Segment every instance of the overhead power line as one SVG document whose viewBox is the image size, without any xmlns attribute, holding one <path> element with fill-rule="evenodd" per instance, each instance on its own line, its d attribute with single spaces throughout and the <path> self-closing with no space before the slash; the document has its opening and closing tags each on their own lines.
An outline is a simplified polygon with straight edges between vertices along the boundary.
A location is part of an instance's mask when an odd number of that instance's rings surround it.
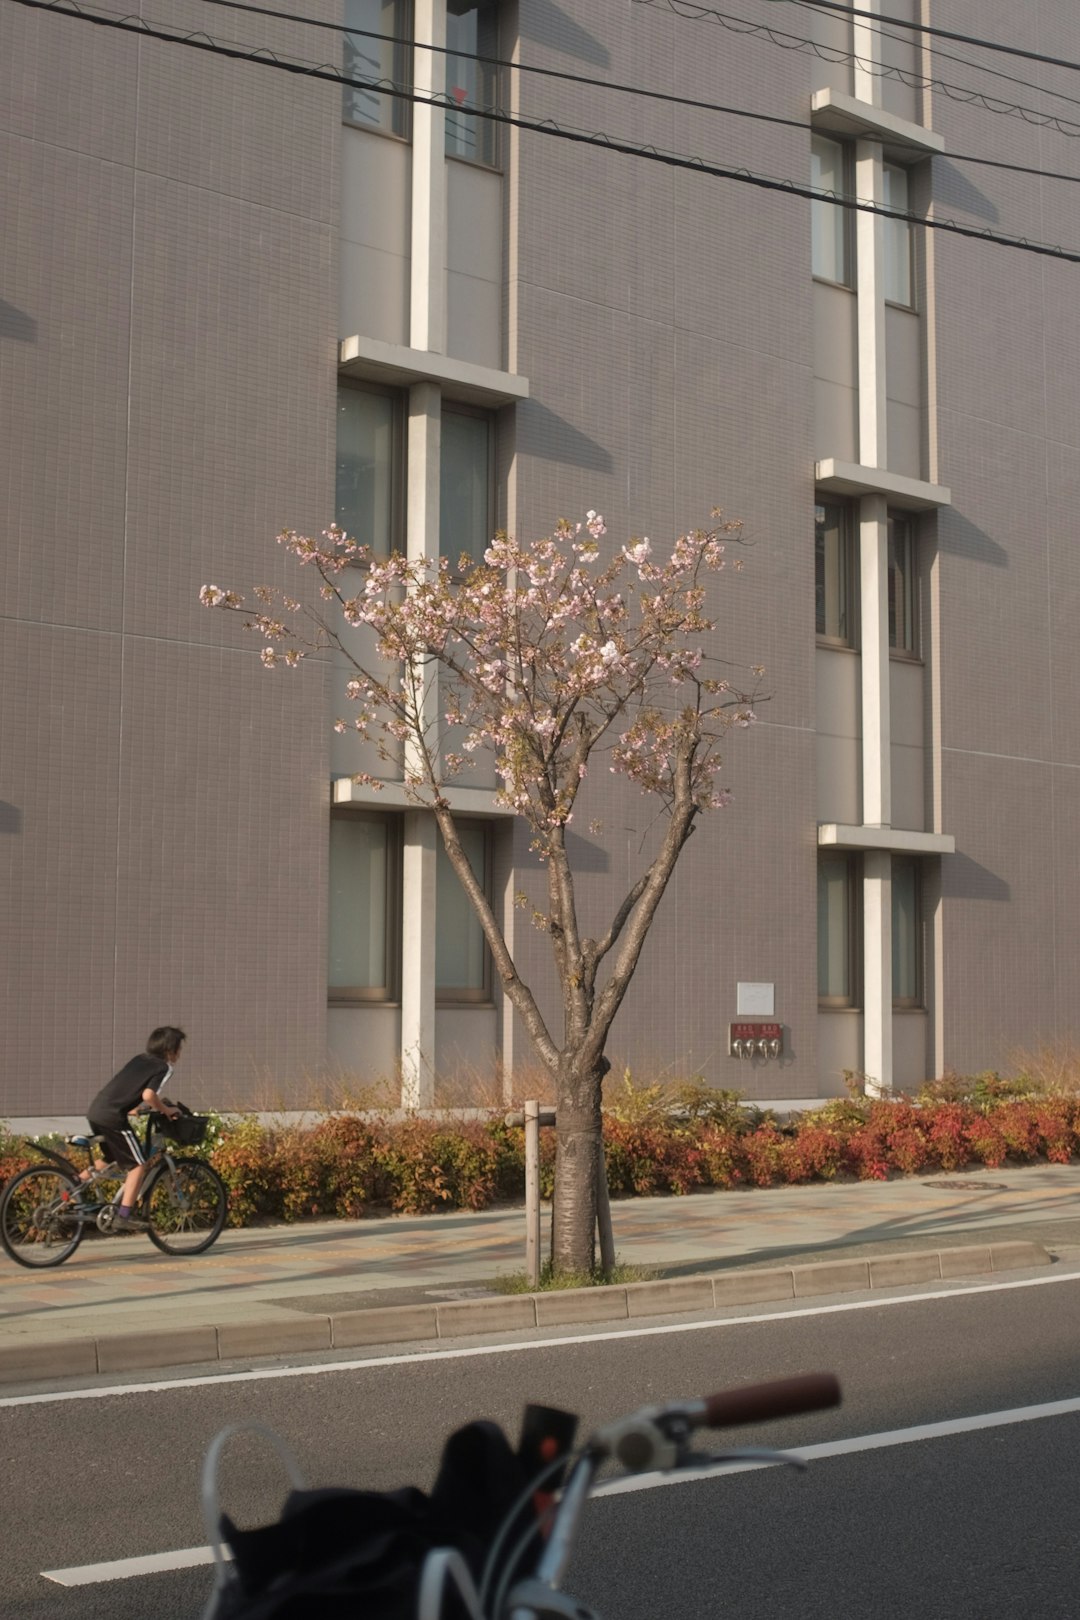
<svg viewBox="0 0 1080 1620">
<path fill-rule="evenodd" d="M 632 0 L 637 4 L 670 11 L 680 19 L 693 22 L 709 21 L 737 35 L 763 38 L 773 45 L 789 51 L 806 51 L 829 63 L 856 63 L 871 76 L 893 80 L 913 89 L 934 88 L 955 103 L 980 107 L 992 113 L 1015 117 L 1035 127 L 1049 128 L 1072 139 L 1080 135 L 1080 125 L 1048 113 L 949 82 L 933 74 L 924 74 L 861 56 L 855 51 L 823 44 L 812 39 L 699 4 L 694 0 Z"/>
<path fill-rule="evenodd" d="M 585 145 L 769 191 L 827 203 L 855 212 L 863 212 L 921 227 L 1080 265 L 1080 252 L 943 218 L 928 218 L 815 188 L 789 179 L 757 174 L 744 168 L 724 166 L 704 159 L 624 141 L 602 132 L 572 129 L 549 119 L 539 121 L 523 118 L 500 108 L 462 107 L 451 97 L 425 94 L 384 79 L 349 77 L 326 64 L 316 65 L 275 53 L 265 48 L 222 44 L 202 30 L 182 34 L 153 26 L 138 16 L 102 16 L 84 9 L 76 0 L 8 0 L 11 4 L 198 50 L 228 59 L 353 88 L 363 88 L 420 105 L 432 105 L 553 138 Z"/>
<path fill-rule="evenodd" d="M 485 65 L 522 74 L 580 85 L 587 88 L 607 90 L 673 105 L 803 128 L 807 127 L 803 122 L 731 107 L 705 100 L 589 76 L 496 56 L 477 53 L 473 59 Z M 371 29 L 363 29 L 321 19 L 306 18 L 298 14 L 259 4 L 252 0 L 201 0 L 206 4 L 274 19 L 299 23 L 340 36 L 348 35 L 420 49 L 436 55 L 455 56 L 460 54 L 451 48 Z M 1042 90 L 1040 86 L 967 60 L 937 53 L 950 60 L 1028 89 Z M 1054 91 L 1046 91 L 1057 98 L 1080 106 L 1080 98 Z M 829 48 L 834 59 L 859 60 L 853 52 L 843 52 Z M 1052 178 L 1075 178 L 1048 171 L 1023 168 L 1020 173 L 1043 173 Z M 1022 111 L 1004 104 L 983 109 L 999 113 Z M 969 159 L 950 153 L 951 161 L 993 163 L 986 159 Z M 949 87 L 961 95 L 979 96 L 977 92 L 967 92 L 958 87 Z M 881 30 L 872 30 L 891 40 L 898 37 Z M 1073 130 L 1080 136 L 1080 123 Z M 652 5 L 653 0 L 637 0 Z M 733 23 L 742 20 L 728 17 Z"/>
<path fill-rule="evenodd" d="M 202 0 L 202 3 L 285 21 L 304 23 L 311 27 L 340 35 L 349 35 L 382 40 L 388 43 L 416 46 L 431 53 L 449 56 L 460 55 L 452 47 L 440 46 L 370 29 L 365 29 L 323 19 L 307 18 L 299 14 L 255 3 L 255 0 Z M 474 59 L 487 65 L 510 69 L 525 75 L 533 75 L 610 89 L 616 89 L 679 105 L 709 108 L 710 103 L 663 92 L 647 91 L 638 86 L 622 85 L 569 72 L 478 53 Z M 954 62 L 1028 89 L 1033 89 L 1080 106 L 1080 99 L 1036 84 L 978 63 L 940 51 L 934 52 L 941 59 Z M 885 39 L 904 41 L 902 36 L 891 34 L 883 28 L 866 25 L 868 30 Z M 811 6 L 814 0 L 805 0 Z"/>
<path fill-rule="evenodd" d="M 767 0 L 767 4 L 794 3 L 809 9 L 841 14 L 849 17 L 868 19 L 879 24 L 884 23 L 921 35 L 973 46 L 990 51 L 1072 71 L 1080 71 L 1080 62 L 1060 58 L 976 36 L 969 35 L 844 3 L 840 0 Z"/>
</svg>

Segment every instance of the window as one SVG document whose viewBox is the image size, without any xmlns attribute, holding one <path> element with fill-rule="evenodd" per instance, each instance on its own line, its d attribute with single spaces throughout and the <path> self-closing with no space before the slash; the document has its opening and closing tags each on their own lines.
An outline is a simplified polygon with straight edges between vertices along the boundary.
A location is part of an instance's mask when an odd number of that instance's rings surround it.
<svg viewBox="0 0 1080 1620">
<path fill-rule="evenodd" d="M 437 854 L 436 909 L 436 996 L 441 1002 L 486 1001 L 491 999 L 490 954 L 472 904 L 461 885 L 440 837 Z M 492 827 L 486 822 L 457 822 L 458 836 L 470 865 L 489 897 L 492 891 Z"/>
<path fill-rule="evenodd" d="M 892 961 L 894 1005 L 904 1007 L 921 1006 L 919 868 L 917 860 L 893 856 L 892 864 Z"/>
<path fill-rule="evenodd" d="M 331 1001 L 384 1000 L 396 995 L 401 861 L 400 817 L 351 811 L 332 815 L 330 826 L 329 892 L 329 993 Z"/>
<path fill-rule="evenodd" d="M 497 125 L 492 119 L 478 118 L 467 111 L 468 106 L 490 108 L 496 103 L 497 70 L 491 62 L 478 60 L 482 57 L 489 58 L 497 54 L 497 18 L 495 0 L 447 0 L 447 30 L 446 89 L 449 104 L 445 116 L 445 150 L 447 155 L 494 167 L 497 161 Z"/>
<path fill-rule="evenodd" d="M 818 1001 L 824 1007 L 849 1007 L 858 1005 L 859 965 L 858 961 L 861 865 L 857 858 L 845 855 L 819 856 L 818 867 Z"/>
<path fill-rule="evenodd" d="M 844 503 L 816 503 L 815 508 L 815 599 L 817 636 L 839 644 L 853 646 L 855 642 L 855 575 L 852 509 Z"/>
<path fill-rule="evenodd" d="M 912 521 L 890 514 L 888 521 L 888 619 L 890 648 L 912 654 L 916 652 L 915 600 L 915 545 Z"/>
<path fill-rule="evenodd" d="M 853 285 L 853 263 L 851 210 L 823 199 L 811 203 L 812 271 L 814 277 L 849 287 Z M 814 190 L 844 196 L 851 195 L 849 150 L 842 143 L 815 134 L 812 138 L 812 186 Z"/>
<path fill-rule="evenodd" d="M 401 453 L 402 415 L 400 396 L 372 389 L 341 385 L 338 391 L 336 473 L 336 523 L 361 544 L 369 544 L 378 555 L 386 555 L 400 547 L 402 457 Z"/>
<path fill-rule="evenodd" d="M 411 82 L 409 46 L 400 42 L 409 36 L 411 7 L 407 0 L 345 0 L 345 24 L 347 31 L 344 36 L 343 73 L 346 78 L 360 81 L 385 80 L 408 89 Z M 409 103 L 403 98 L 380 94 L 377 89 L 360 83 L 343 86 L 343 119 L 348 123 L 401 136 L 408 135 Z"/>
<path fill-rule="evenodd" d="M 884 232 L 884 296 L 886 301 L 906 307 L 912 307 L 912 227 L 907 221 L 885 218 L 883 222 Z M 886 164 L 883 170 L 883 202 L 888 209 L 901 213 L 909 212 L 908 174 L 905 169 Z"/>
<path fill-rule="evenodd" d="M 488 413 L 444 404 L 442 415 L 440 465 L 440 553 L 456 565 L 463 553 L 473 561 L 480 561 L 492 538 L 493 474 L 493 419 Z"/>
</svg>

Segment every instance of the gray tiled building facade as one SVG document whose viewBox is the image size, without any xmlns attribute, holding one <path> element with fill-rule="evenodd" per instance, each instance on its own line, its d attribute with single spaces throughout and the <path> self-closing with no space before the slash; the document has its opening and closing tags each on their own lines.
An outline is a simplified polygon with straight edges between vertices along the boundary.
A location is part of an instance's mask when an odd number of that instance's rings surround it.
<svg viewBox="0 0 1080 1620">
<path fill-rule="evenodd" d="M 332 730 L 343 674 L 331 660 L 271 676 L 235 619 L 200 607 L 199 586 L 297 582 L 273 536 L 339 520 L 376 544 L 429 553 L 475 548 L 498 525 L 532 537 L 594 506 L 616 537 L 647 531 L 657 546 L 719 505 L 746 525 L 743 573 L 721 578 L 714 599 L 724 657 L 767 667 L 759 725 L 732 741 L 725 776 L 734 805 L 699 824 L 666 895 L 608 1052 L 640 1078 L 697 1076 L 765 1098 L 837 1094 L 847 1069 L 900 1089 L 946 1070 L 1006 1065 L 1018 1048 L 1080 1036 L 1080 667 L 1078 265 L 566 139 L 527 126 L 582 131 L 997 234 L 1080 248 L 1076 187 L 1044 171 L 1071 171 L 1066 70 L 1027 61 L 1027 88 L 998 93 L 1001 56 L 883 23 L 746 0 L 738 33 L 720 15 L 608 0 L 302 0 L 303 22 L 175 0 L 167 30 L 345 69 L 352 86 L 10 3 L 0 11 L 0 625 L 1 1117 L 75 1112 L 159 1021 L 190 1031 L 188 1094 L 232 1106 L 303 1106 L 329 1078 L 363 1084 L 403 1074 L 409 1096 L 426 1101 L 434 1078 L 528 1071 L 528 1041 L 502 1001 L 427 814 L 350 780 L 372 761 Z M 482 770 L 460 793 L 470 849 L 545 1008 L 557 1007 L 547 942 L 512 901 L 544 890 L 524 829 L 497 809 Z M 574 846 L 586 929 L 606 924 L 650 838 L 652 809 L 600 773 Z M 888 16 L 1080 59 L 1080 16 L 1066 0 L 1033 0 L 1023 18 L 998 0 L 891 0 Z M 783 1028 L 783 1057 L 735 1058 L 728 1041 L 741 1007 L 765 1007 Z M 493 124 L 469 109 L 498 104 L 520 122 Z"/>
</svg>

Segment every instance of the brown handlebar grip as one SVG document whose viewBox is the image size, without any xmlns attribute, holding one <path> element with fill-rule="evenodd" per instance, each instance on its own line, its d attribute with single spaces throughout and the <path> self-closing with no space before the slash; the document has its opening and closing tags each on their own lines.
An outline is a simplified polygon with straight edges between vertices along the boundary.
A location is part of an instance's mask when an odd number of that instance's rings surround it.
<svg viewBox="0 0 1080 1620">
<path fill-rule="evenodd" d="M 723 1428 L 838 1406 L 842 1400 L 838 1379 L 832 1373 L 815 1373 L 752 1385 L 706 1397 L 704 1424 L 716 1428 Z"/>
</svg>

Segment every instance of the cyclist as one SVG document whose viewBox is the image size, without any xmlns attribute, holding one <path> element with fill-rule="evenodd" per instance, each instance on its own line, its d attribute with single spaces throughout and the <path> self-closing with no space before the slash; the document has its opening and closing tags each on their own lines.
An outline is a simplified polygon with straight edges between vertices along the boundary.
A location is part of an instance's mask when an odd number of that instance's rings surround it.
<svg viewBox="0 0 1080 1620">
<path fill-rule="evenodd" d="M 114 1231 L 130 1230 L 135 1224 L 132 1213 L 146 1169 L 137 1137 L 129 1128 L 128 1116 L 141 1102 L 173 1119 L 180 1111 L 161 1096 L 161 1088 L 166 1084 L 181 1053 L 186 1034 L 175 1026 L 161 1026 L 151 1033 L 144 1052 L 134 1057 L 110 1080 L 89 1105 L 87 1115 L 92 1132 L 102 1137 L 111 1160 L 127 1172 L 113 1226 Z M 95 1170 L 105 1169 L 104 1161 L 96 1161 Z M 85 1171 L 81 1179 L 87 1179 L 92 1172 Z"/>
</svg>

